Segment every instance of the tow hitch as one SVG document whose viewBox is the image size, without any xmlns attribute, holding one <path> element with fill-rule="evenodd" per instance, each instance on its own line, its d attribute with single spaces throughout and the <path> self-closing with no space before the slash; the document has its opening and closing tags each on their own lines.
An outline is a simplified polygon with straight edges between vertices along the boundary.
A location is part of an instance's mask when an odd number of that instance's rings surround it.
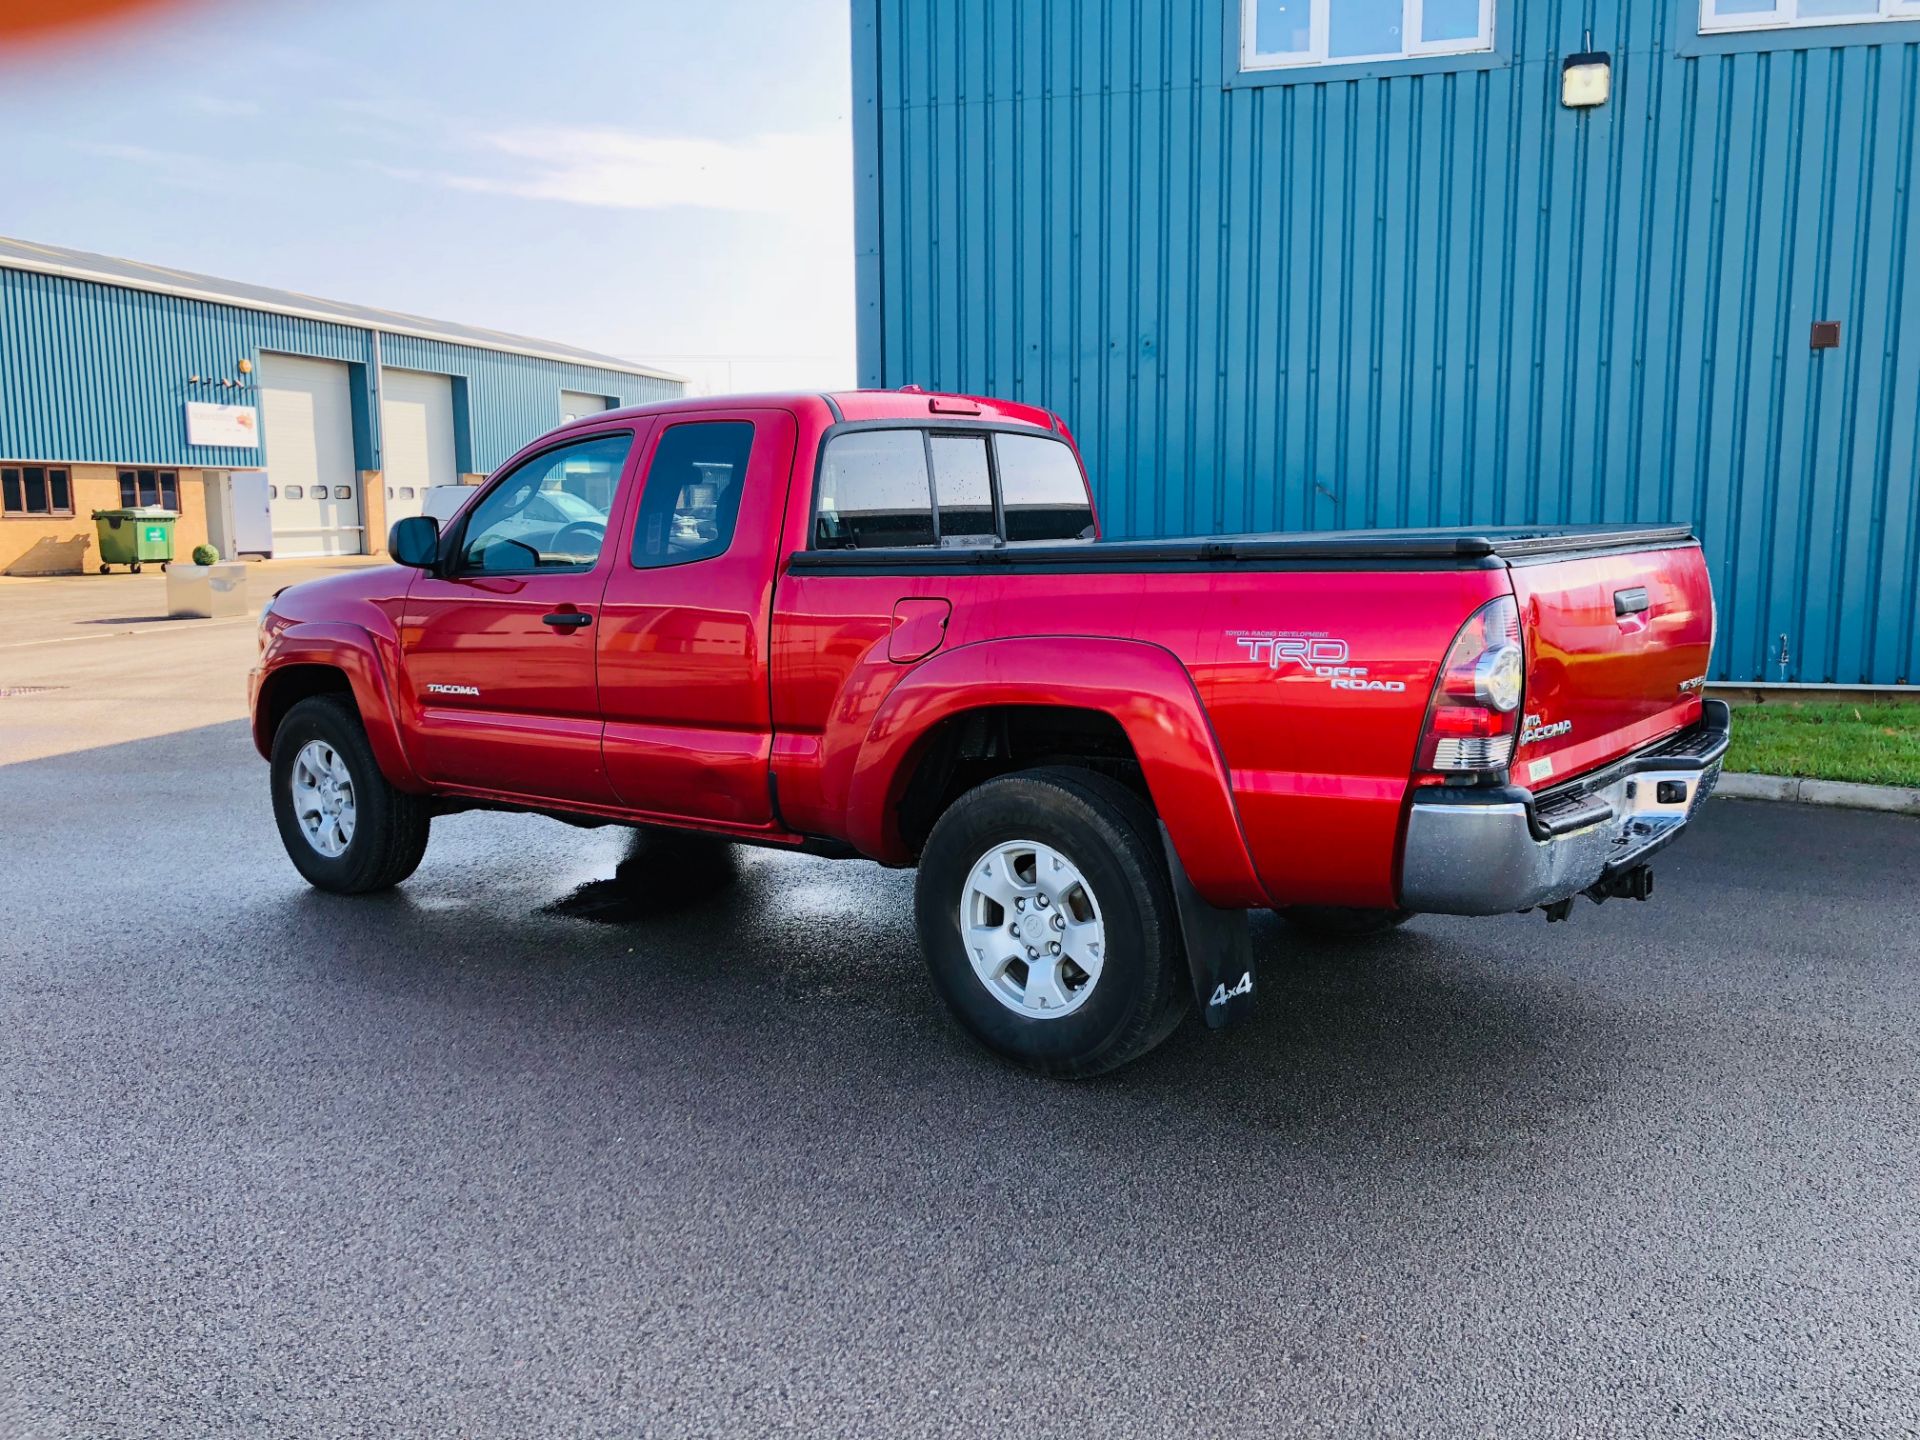
<svg viewBox="0 0 1920 1440">
<path fill-rule="evenodd" d="M 1608 877 L 1582 891 L 1595 905 L 1614 898 L 1629 898 L 1641 901 L 1649 899 L 1653 891 L 1653 870 L 1650 864 L 1642 863 Z M 1575 897 L 1569 896 L 1541 907 L 1550 924 L 1569 920 Z"/>
</svg>

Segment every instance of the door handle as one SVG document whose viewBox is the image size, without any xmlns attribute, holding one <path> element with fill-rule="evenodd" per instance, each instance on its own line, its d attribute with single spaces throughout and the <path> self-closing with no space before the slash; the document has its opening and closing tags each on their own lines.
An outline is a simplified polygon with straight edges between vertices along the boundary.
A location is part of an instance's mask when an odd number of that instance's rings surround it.
<svg viewBox="0 0 1920 1440">
<path fill-rule="evenodd" d="M 564 611 L 546 614 L 542 618 L 543 623 L 556 629 L 575 629 L 589 625 L 592 621 L 591 615 L 576 611 Z"/>
<path fill-rule="evenodd" d="M 1614 592 L 1613 598 L 1616 617 L 1621 618 L 1646 612 L 1650 607 L 1650 601 L 1647 589 L 1642 586 Z"/>
</svg>

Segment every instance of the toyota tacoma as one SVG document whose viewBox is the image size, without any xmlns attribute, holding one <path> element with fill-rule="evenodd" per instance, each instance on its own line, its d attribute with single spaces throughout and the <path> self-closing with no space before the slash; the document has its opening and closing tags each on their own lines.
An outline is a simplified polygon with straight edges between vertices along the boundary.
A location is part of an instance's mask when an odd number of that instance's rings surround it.
<svg viewBox="0 0 1920 1440">
<path fill-rule="evenodd" d="M 1094 1075 L 1146 1053 L 1195 1009 L 1216 1029 L 1246 1013 L 1258 984 L 1245 914 L 1268 907 L 1308 933 L 1383 932 L 1415 914 L 1566 916 L 1576 899 L 1647 898 L 1653 855 L 1677 837 L 1714 786 L 1728 738 L 1727 706 L 1703 696 L 1715 615 L 1701 547 L 1686 527 L 1398 530 L 1105 541 L 1074 442 L 1058 417 L 1027 405 L 908 390 L 680 400 L 590 415 L 541 437 L 505 464 L 445 521 L 411 516 L 392 527 L 389 565 L 294 585 L 266 609 L 251 687 L 253 726 L 288 855 L 313 886 L 349 894 L 395 886 L 420 864 L 434 817 L 466 809 L 514 810 L 917 868 L 914 921 L 933 983 L 962 1025 L 990 1048 L 1052 1075 Z"/>
</svg>

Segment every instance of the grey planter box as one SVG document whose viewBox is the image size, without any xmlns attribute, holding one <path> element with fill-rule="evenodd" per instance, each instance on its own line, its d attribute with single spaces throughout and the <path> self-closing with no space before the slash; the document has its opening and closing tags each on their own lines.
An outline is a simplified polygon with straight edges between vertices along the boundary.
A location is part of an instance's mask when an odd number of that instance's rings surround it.
<svg viewBox="0 0 1920 1440">
<path fill-rule="evenodd" d="M 248 611 L 246 565 L 236 561 L 227 561 L 208 566 L 174 563 L 167 570 L 167 601 L 169 618 L 215 618 L 246 615 Z"/>
</svg>

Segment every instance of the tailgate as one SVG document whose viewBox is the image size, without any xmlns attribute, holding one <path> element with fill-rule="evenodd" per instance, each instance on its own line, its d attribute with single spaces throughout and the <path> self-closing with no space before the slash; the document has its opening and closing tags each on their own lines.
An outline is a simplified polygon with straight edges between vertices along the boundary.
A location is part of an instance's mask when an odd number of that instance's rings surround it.
<svg viewBox="0 0 1920 1440">
<path fill-rule="evenodd" d="M 1698 720 L 1715 621 L 1706 564 L 1697 542 L 1599 554 L 1513 561 L 1511 572 L 1521 616 L 1527 660 L 1522 733 L 1512 769 L 1516 782 L 1537 789 L 1597 767 Z"/>
</svg>

